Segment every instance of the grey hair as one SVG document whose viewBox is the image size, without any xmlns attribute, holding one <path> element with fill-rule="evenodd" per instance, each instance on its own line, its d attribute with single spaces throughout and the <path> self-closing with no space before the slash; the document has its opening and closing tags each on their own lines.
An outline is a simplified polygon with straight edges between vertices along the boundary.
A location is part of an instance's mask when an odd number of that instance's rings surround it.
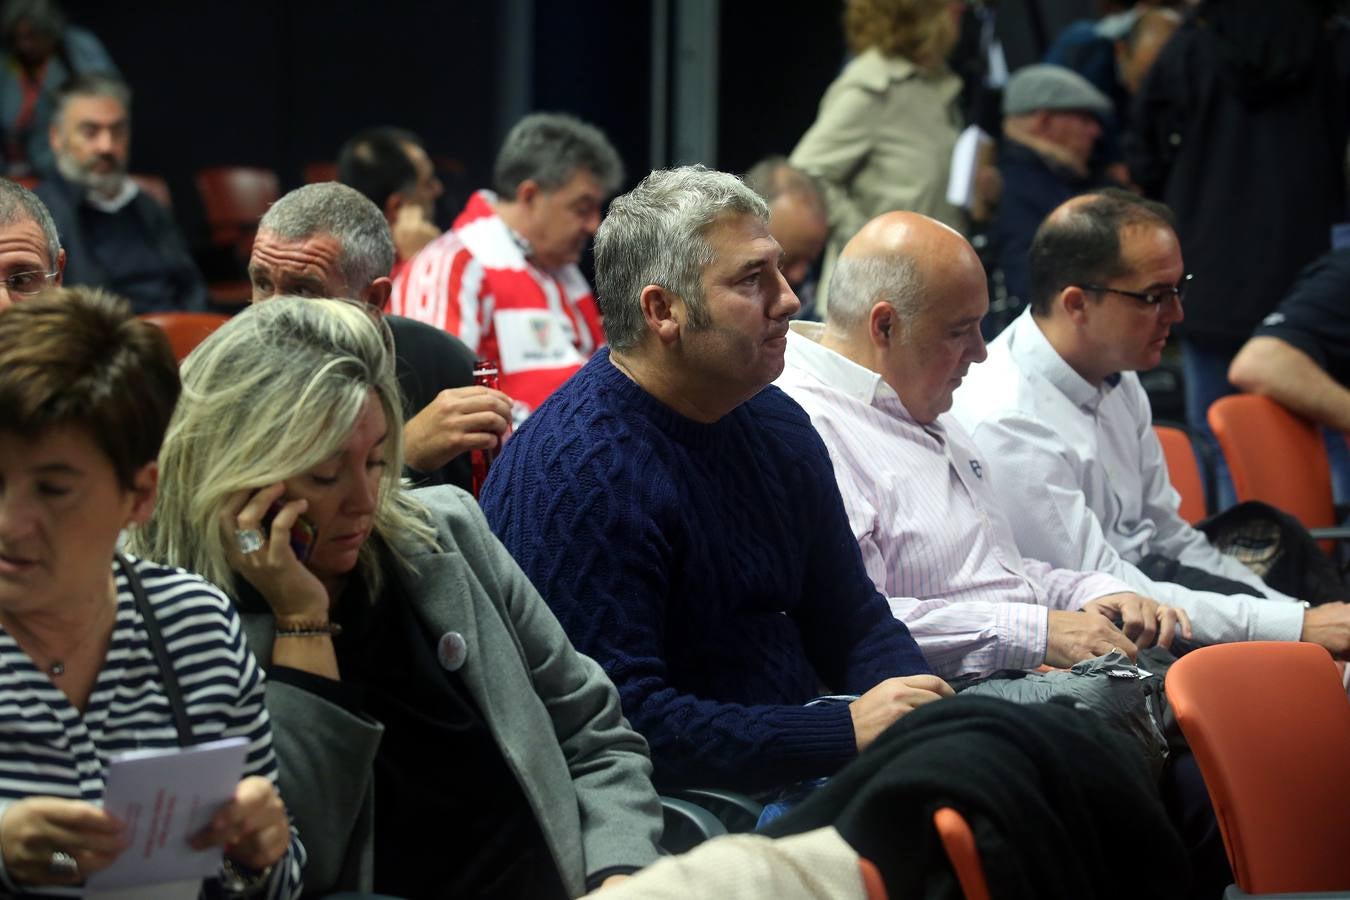
<svg viewBox="0 0 1350 900">
<path fill-rule="evenodd" d="M 921 311 L 924 283 L 916 260 L 907 256 L 879 256 L 842 257 L 837 260 L 829 284 L 829 303 L 827 311 L 827 326 L 835 331 L 846 332 L 861 326 L 866 320 L 869 311 L 879 300 L 888 303 L 904 323 L 911 324 Z"/>
<path fill-rule="evenodd" d="M 705 236 L 719 218 L 729 214 L 752 215 L 767 223 L 770 211 L 764 200 L 734 175 L 697 165 L 650 172 L 632 191 L 614 200 L 595 237 L 595 259 L 597 298 L 603 315 L 608 342 L 621 352 L 639 344 L 646 329 L 639 299 L 644 286 L 656 285 L 678 294 L 685 302 L 691 328 L 706 327 L 710 321 L 703 292 L 703 271 L 713 260 L 713 251 Z"/>
<path fill-rule="evenodd" d="M 37 225 L 43 233 L 48 255 L 48 271 L 55 269 L 61 250 L 59 235 L 51 214 L 43 202 L 32 192 L 15 182 L 0 177 L 0 227 L 16 225 L 25 222 L 31 222 Z"/>
<path fill-rule="evenodd" d="M 389 224 L 380 209 L 369 199 L 353 188 L 333 181 L 302 186 L 284 195 L 269 208 L 259 223 L 259 231 L 268 231 L 285 241 L 301 241 L 320 234 L 328 234 L 335 238 L 341 247 L 339 267 L 346 282 L 350 299 L 357 299 L 360 292 L 378 278 L 388 276 L 396 260 L 396 252 Z"/>
<path fill-rule="evenodd" d="M 494 190 L 502 199 L 511 200 L 522 182 L 532 180 L 545 191 L 553 191 L 567 184 L 579 169 L 588 172 L 599 181 L 607 194 L 613 193 L 623 181 L 624 169 L 619 156 L 607 138 L 600 130 L 569 115 L 558 113 L 535 113 L 522 118 L 508 133 L 495 161 L 493 180 Z"/>
<path fill-rule="evenodd" d="M 780 196 L 785 194 L 800 197 L 822 218 L 829 218 L 822 188 L 817 179 L 805 171 L 791 164 L 787 158 L 780 155 L 772 155 L 758 162 L 744 175 L 744 182 L 771 205 Z"/>
<path fill-rule="evenodd" d="M 299 475 L 335 456 L 359 419 L 372 389 L 377 396 L 388 426 L 379 498 L 372 529 L 400 564 L 407 566 L 407 556 L 437 544 L 427 511 L 402 489 L 402 414 L 388 325 L 359 304 L 348 300 L 319 300 L 285 297 L 247 307 L 203 341 L 182 364 L 183 391 L 159 455 L 159 498 L 152 521 L 132 532 L 129 548 L 138 555 L 182 567 L 226 588 L 234 583 L 225 548 L 235 536 L 220 518 L 231 496 L 242 490 L 255 490 Z M 356 569 L 375 598 L 382 578 L 376 545 L 370 540 L 360 551 Z"/>
<path fill-rule="evenodd" d="M 120 78 L 113 74 L 97 72 L 77 75 L 62 86 L 57 93 L 53 112 L 52 121 L 59 126 L 63 124 L 65 111 L 73 98 L 97 97 L 110 97 L 119 101 L 129 117 L 131 111 L 132 91 L 128 84 Z"/>
</svg>

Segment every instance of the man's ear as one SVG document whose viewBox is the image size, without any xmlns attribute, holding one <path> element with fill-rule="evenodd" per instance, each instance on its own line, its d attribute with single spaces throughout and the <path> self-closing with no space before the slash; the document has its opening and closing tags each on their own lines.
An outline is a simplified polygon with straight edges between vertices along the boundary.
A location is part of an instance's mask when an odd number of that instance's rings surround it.
<svg viewBox="0 0 1350 900">
<path fill-rule="evenodd" d="M 514 199 L 516 203 L 520 204 L 529 205 L 542 194 L 542 190 L 537 182 L 532 179 L 524 179 L 517 187 Z"/>
<path fill-rule="evenodd" d="M 892 341 L 901 340 L 903 327 L 895 310 L 890 304 L 883 301 L 879 301 L 873 305 L 868 315 L 868 333 L 871 343 L 880 350 L 890 347 Z"/>
<path fill-rule="evenodd" d="M 685 315 L 683 300 L 676 294 L 658 285 L 646 285 L 640 295 L 640 304 L 647 329 L 655 334 L 664 345 L 674 344 L 680 338 L 681 320 Z"/>
<path fill-rule="evenodd" d="M 392 227 L 396 220 L 399 212 L 405 202 L 403 195 L 399 192 L 395 191 L 390 193 L 384 204 L 383 210 L 386 220 Z"/>
<path fill-rule="evenodd" d="M 65 266 L 66 266 L 67 256 L 66 250 L 63 247 L 58 253 L 56 268 L 57 274 L 54 280 L 54 286 L 59 287 L 62 285 Z"/>
<path fill-rule="evenodd" d="M 377 310 L 385 310 L 392 292 L 392 280 L 385 275 L 372 281 L 361 293 L 359 299 Z"/>
<path fill-rule="evenodd" d="M 1070 285 L 1064 288 L 1055 300 L 1055 304 L 1060 307 L 1072 322 L 1077 325 L 1081 325 L 1085 319 L 1090 305 L 1086 293 L 1080 287 Z"/>
<path fill-rule="evenodd" d="M 158 462 L 153 460 L 144 465 L 133 475 L 131 492 L 132 504 L 125 526 L 145 524 L 153 514 L 157 493 L 158 479 Z"/>
</svg>

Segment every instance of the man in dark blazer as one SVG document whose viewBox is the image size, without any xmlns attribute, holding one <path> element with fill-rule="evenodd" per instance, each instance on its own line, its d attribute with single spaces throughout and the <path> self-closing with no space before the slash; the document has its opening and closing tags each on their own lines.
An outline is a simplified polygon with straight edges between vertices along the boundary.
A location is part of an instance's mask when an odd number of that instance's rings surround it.
<svg viewBox="0 0 1350 900">
<path fill-rule="evenodd" d="M 75 78 L 60 91 L 49 135 L 58 174 L 45 178 L 36 191 L 50 210 L 68 252 L 65 284 L 99 286 L 129 299 L 136 313 L 205 309 L 207 298 L 205 283 L 168 211 L 155 199 L 144 193 L 127 173 L 130 132 L 130 90 L 122 80 L 108 74 L 91 74 Z"/>
</svg>

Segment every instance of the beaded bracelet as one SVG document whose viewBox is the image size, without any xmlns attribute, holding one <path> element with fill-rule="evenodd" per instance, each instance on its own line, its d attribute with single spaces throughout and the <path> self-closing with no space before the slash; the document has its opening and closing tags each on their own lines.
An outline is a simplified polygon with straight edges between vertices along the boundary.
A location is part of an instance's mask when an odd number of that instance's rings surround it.
<svg viewBox="0 0 1350 900">
<path fill-rule="evenodd" d="M 342 632 L 342 627 L 339 623 L 333 622 L 303 621 L 287 626 L 279 626 L 274 630 L 275 637 L 284 637 L 339 636 Z"/>
</svg>

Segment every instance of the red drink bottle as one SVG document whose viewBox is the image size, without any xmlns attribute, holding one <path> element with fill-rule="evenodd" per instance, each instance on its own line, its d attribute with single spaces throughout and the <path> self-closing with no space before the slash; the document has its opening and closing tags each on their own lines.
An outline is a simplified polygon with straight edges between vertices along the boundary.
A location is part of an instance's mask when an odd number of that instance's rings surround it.
<svg viewBox="0 0 1350 900">
<path fill-rule="evenodd" d="M 479 497 L 482 487 L 486 480 L 488 472 L 497 452 L 496 448 L 476 449 L 471 452 L 472 480 L 472 493 L 475 498 Z M 473 372 L 473 384 L 498 390 L 499 368 L 496 360 L 476 359 Z"/>
</svg>

